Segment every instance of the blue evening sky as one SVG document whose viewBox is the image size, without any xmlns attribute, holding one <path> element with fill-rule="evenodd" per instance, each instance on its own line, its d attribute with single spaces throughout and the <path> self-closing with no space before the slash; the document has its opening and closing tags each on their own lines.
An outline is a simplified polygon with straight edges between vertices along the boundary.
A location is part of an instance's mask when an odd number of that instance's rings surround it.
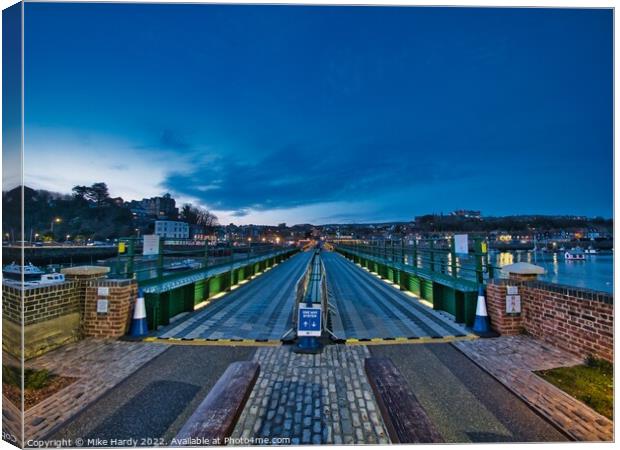
<svg viewBox="0 0 620 450">
<path fill-rule="evenodd" d="M 170 192 L 180 201 L 193 201 L 213 209 L 223 223 L 318 223 L 409 220 L 417 215 L 463 208 L 482 210 L 484 215 L 557 214 L 612 215 L 613 178 L 612 107 L 612 10 L 586 10 L 186 5 L 56 4 L 29 3 L 25 10 L 25 183 L 31 186 L 69 193 L 72 185 L 106 181 L 112 193 L 128 200 Z"/>
</svg>

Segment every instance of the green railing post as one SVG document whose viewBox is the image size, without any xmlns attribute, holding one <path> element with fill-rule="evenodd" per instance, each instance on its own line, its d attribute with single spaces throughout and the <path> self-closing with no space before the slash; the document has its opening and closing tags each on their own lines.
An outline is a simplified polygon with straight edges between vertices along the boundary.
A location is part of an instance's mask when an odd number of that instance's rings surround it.
<svg viewBox="0 0 620 450">
<path fill-rule="evenodd" d="M 455 246 L 455 239 L 453 235 L 451 238 L 450 244 L 451 266 L 451 273 L 452 277 L 456 277 L 457 275 L 457 264 Z"/>
<path fill-rule="evenodd" d="M 412 257 L 413 259 L 413 267 L 416 268 L 418 267 L 418 263 L 417 244 L 417 239 L 414 238 L 413 243 Z"/>
<path fill-rule="evenodd" d="M 400 244 L 401 250 L 401 259 L 403 264 L 406 264 L 406 256 L 405 251 L 404 238 L 401 238 L 401 246 Z"/>
<path fill-rule="evenodd" d="M 205 240 L 205 244 L 204 259 L 204 263 L 205 267 L 208 267 L 209 263 L 209 249 L 208 240 Z"/>
<path fill-rule="evenodd" d="M 483 246 L 482 249 L 485 256 L 486 265 L 489 279 L 493 279 L 494 277 L 494 267 L 490 262 L 490 257 L 488 251 L 488 243 L 486 240 L 483 242 Z"/>
<path fill-rule="evenodd" d="M 117 254 L 115 264 L 115 269 L 116 273 L 120 278 L 121 272 L 121 257 L 120 259 L 121 251 L 121 241 L 120 238 L 118 243 L 117 250 Z"/>
<path fill-rule="evenodd" d="M 157 258 L 157 278 L 160 279 L 163 277 L 163 265 L 164 261 L 163 248 L 164 240 L 160 235 L 158 238 L 159 242 L 159 246 Z"/>
<path fill-rule="evenodd" d="M 394 262 L 395 262 L 395 250 L 394 241 L 392 238 L 391 243 L 391 261 Z"/>
<path fill-rule="evenodd" d="M 480 239 L 476 239 L 474 247 L 475 251 L 476 267 L 475 272 L 476 270 L 476 279 L 478 283 L 482 284 L 484 280 L 483 275 L 483 263 L 482 242 Z"/>
<path fill-rule="evenodd" d="M 135 250 L 134 245 L 134 238 L 129 238 L 128 245 L 128 254 L 127 275 L 129 279 L 133 278 L 134 274 L 134 261 L 135 253 L 134 255 Z"/>
<path fill-rule="evenodd" d="M 429 243 L 430 259 L 430 271 L 433 272 L 435 271 L 435 258 L 434 245 L 434 241 L 432 238 Z"/>
</svg>

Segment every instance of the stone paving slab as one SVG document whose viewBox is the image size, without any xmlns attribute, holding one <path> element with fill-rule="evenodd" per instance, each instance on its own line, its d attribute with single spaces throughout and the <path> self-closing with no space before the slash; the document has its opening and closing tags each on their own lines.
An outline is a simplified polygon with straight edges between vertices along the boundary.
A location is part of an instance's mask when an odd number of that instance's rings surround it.
<svg viewBox="0 0 620 450">
<path fill-rule="evenodd" d="M 330 345 L 326 347 L 320 355 L 304 355 L 292 353 L 290 346 L 263 348 L 258 349 L 253 359 L 261 364 L 260 376 L 232 435 L 234 440 L 248 440 L 282 438 L 291 439 L 280 443 L 288 444 L 389 444 L 388 435 L 364 371 L 364 359 L 369 356 L 368 348 L 360 346 Z"/>
<path fill-rule="evenodd" d="M 55 428 L 66 421 L 150 360 L 169 348 L 166 344 L 158 344 L 94 339 L 90 338 L 60 348 L 35 359 L 26 362 L 26 367 L 49 370 L 55 374 L 70 377 L 78 377 L 79 379 L 26 411 L 24 417 L 24 426 L 25 440 L 43 438 Z"/>
<path fill-rule="evenodd" d="M 573 438 L 580 441 L 613 441 L 613 422 L 593 410 L 589 407 L 533 373 L 535 371 L 583 364 L 582 359 L 528 336 L 507 336 L 491 339 L 482 339 L 471 341 L 460 341 L 451 343 L 537 411 Z"/>
<path fill-rule="evenodd" d="M 21 446 L 21 440 L 22 416 L 20 408 L 14 405 L 4 394 L 2 397 L 2 430 L 5 435 L 3 439 Z"/>
</svg>

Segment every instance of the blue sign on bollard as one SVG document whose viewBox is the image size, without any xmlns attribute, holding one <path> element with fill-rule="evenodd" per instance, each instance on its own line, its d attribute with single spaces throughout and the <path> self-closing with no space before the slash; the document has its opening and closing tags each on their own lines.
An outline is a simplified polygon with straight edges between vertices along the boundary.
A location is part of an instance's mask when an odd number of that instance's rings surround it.
<svg viewBox="0 0 620 450">
<path fill-rule="evenodd" d="M 305 307 L 300 305 L 298 316 L 298 327 L 297 332 L 298 336 L 321 336 L 321 330 L 322 326 L 321 321 L 321 307 Z"/>
</svg>

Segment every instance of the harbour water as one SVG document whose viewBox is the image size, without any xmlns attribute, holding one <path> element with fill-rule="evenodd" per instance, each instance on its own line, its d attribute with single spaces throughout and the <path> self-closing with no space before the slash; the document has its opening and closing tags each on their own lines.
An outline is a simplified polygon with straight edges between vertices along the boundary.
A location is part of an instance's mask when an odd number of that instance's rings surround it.
<svg viewBox="0 0 620 450">
<path fill-rule="evenodd" d="M 539 277 L 540 280 L 595 290 L 613 293 L 613 253 L 604 253 L 592 255 L 587 255 L 585 261 L 568 261 L 564 259 L 564 254 L 557 252 L 548 252 L 515 251 L 513 252 L 503 252 L 495 254 L 495 265 L 501 267 L 518 262 L 527 262 L 544 267 L 546 274 Z"/>
</svg>

